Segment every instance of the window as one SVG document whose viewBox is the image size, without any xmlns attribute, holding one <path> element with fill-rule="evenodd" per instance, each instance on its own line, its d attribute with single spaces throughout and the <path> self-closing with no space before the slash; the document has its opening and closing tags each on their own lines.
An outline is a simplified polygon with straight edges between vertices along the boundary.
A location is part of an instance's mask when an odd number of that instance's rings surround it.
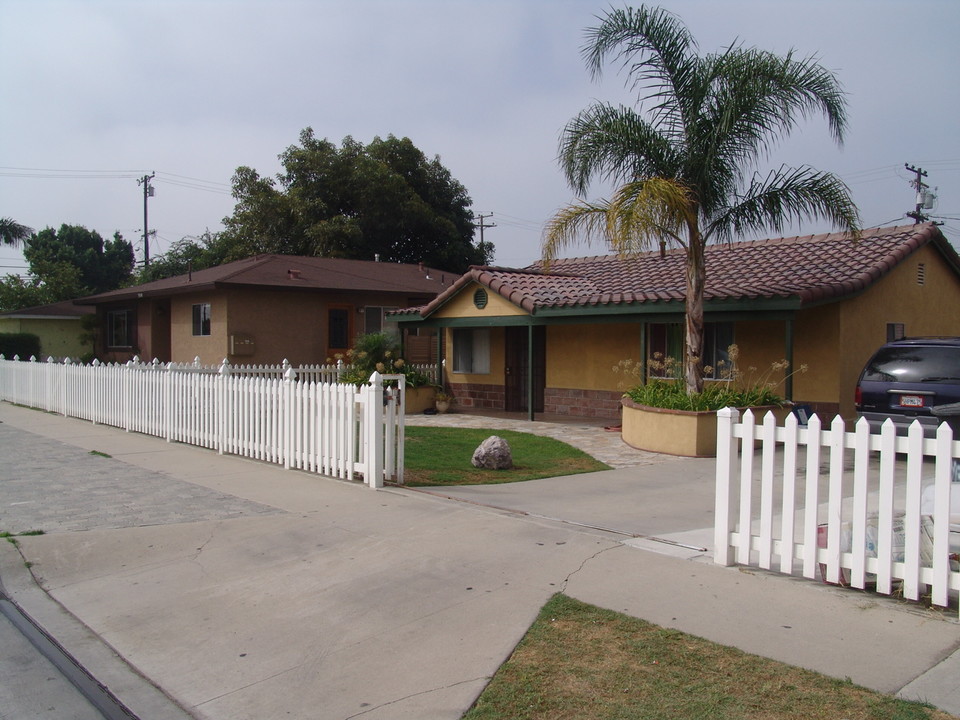
<svg viewBox="0 0 960 720">
<path fill-rule="evenodd" d="M 678 323 L 664 324 L 655 324 L 648 325 L 648 377 L 673 379 L 681 377 L 683 372 L 682 361 L 684 357 L 684 342 L 683 325 Z M 728 348 L 734 342 L 732 322 L 720 322 L 718 323 L 705 323 L 704 330 L 703 355 L 702 365 L 706 368 L 712 368 L 712 373 L 707 376 L 722 380 L 724 369 L 729 369 L 730 362 Z"/>
<path fill-rule="evenodd" d="M 714 372 L 709 376 L 718 379 L 722 379 L 725 371 L 730 369 L 730 361 L 728 349 L 734 342 L 733 329 L 733 322 L 721 322 L 719 323 L 705 323 L 704 331 L 703 366 L 712 368 Z"/>
<path fill-rule="evenodd" d="M 344 350 L 349 347 L 350 333 L 350 309 L 345 307 L 332 307 L 328 309 L 328 351 L 333 350 Z"/>
<path fill-rule="evenodd" d="M 107 323 L 107 346 L 111 348 L 129 348 L 133 346 L 134 313 L 130 310 L 108 311 L 106 315 Z"/>
<path fill-rule="evenodd" d="M 387 312 L 398 309 L 394 307 L 368 306 L 364 308 L 365 333 L 376 333 L 381 332 L 393 335 L 399 335 L 399 329 L 395 320 L 391 318 L 385 317 Z"/>
<path fill-rule="evenodd" d="M 211 333 L 211 305 L 208 303 L 192 304 L 192 336 L 209 336 Z"/>
<path fill-rule="evenodd" d="M 648 376 L 656 378 L 679 378 L 682 374 L 683 342 L 683 326 L 679 324 L 650 324 L 648 328 Z"/>
<path fill-rule="evenodd" d="M 490 329 L 453 329 L 453 373 L 488 374 L 490 370 Z"/>
</svg>

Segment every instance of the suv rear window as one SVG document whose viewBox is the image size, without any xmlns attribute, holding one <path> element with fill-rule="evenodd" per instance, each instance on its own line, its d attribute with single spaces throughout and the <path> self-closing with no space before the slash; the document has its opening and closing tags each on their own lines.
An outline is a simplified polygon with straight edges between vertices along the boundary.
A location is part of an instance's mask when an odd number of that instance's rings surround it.
<svg viewBox="0 0 960 720">
<path fill-rule="evenodd" d="M 871 360 L 864 371 L 862 380 L 869 381 L 907 383 L 957 383 L 960 379 L 960 347 L 903 346 L 882 348 Z"/>
</svg>

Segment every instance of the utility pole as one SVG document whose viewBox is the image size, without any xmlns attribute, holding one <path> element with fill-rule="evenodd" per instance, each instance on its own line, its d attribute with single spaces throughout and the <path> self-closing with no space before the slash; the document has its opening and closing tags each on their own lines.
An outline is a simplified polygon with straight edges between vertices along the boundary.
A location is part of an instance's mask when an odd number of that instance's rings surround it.
<svg viewBox="0 0 960 720">
<path fill-rule="evenodd" d="M 144 224 L 143 231 L 144 253 L 144 268 L 149 267 L 149 235 L 150 235 L 148 223 L 148 198 L 154 196 L 154 189 L 150 182 L 155 176 L 155 172 L 149 175 L 145 175 L 140 179 L 137 180 L 138 184 L 143 186 L 143 204 Z"/>
<path fill-rule="evenodd" d="M 493 213 L 491 212 L 486 215 L 480 214 L 478 216 L 479 222 L 475 224 L 480 230 L 480 241 L 482 245 L 484 238 L 484 228 L 490 228 L 497 227 L 496 223 L 484 224 L 484 219 L 488 217 L 492 217 Z"/>
<path fill-rule="evenodd" d="M 905 164 L 906 170 L 916 175 L 916 179 L 911 181 L 911 185 L 917 190 L 915 211 L 906 213 L 906 216 L 914 219 L 916 225 L 926 221 L 930 218 L 922 213 L 922 209 L 932 209 L 935 195 L 929 191 L 929 185 L 923 182 L 922 178 L 927 177 L 928 173 L 920 168 L 916 168 L 909 164 Z"/>
</svg>

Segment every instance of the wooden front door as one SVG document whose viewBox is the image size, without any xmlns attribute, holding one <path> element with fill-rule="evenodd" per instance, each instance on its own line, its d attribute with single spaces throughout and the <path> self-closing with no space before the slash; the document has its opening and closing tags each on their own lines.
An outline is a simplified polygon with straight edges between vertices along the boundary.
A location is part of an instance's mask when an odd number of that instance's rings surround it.
<svg viewBox="0 0 960 720">
<path fill-rule="evenodd" d="M 529 411 L 529 384 L 532 380 L 533 394 L 533 412 L 543 412 L 546 369 L 545 354 L 545 327 L 536 326 L 532 328 L 533 344 L 533 365 L 531 374 L 530 359 L 530 327 L 507 327 L 505 339 L 505 411 Z"/>
</svg>

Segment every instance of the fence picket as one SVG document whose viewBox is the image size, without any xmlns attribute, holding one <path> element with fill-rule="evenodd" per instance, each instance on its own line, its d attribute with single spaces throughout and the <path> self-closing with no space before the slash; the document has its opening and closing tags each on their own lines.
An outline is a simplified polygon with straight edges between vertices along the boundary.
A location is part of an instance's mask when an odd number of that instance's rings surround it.
<svg viewBox="0 0 960 720">
<path fill-rule="evenodd" d="M 953 464 L 960 455 L 960 442 L 955 441 L 949 424 L 940 424 L 935 440 L 924 438 L 922 425 L 915 421 L 905 437 L 898 437 L 893 422 L 886 421 L 878 434 L 871 434 L 869 424 L 861 419 L 849 433 L 841 417 L 834 418 L 826 432 L 819 417 L 811 415 L 806 428 L 798 428 L 796 418 L 789 417 L 781 429 L 767 416 L 759 428 L 749 410 L 738 424 L 736 410 L 725 409 L 718 412 L 716 514 L 714 561 L 725 566 L 734 562 L 768 568 L 778 554 L 780 572 L 794 574 L 794 557 L 802 559 L 801 575 L 813 579 L 818 568 L 824 581 L 865 588 L 875 580 L 877 592 L 891 594 L 899 581 L 904 597 L 916 601 L 923 586 L 929 586 L 932 603 L 946 608 L 960 594 L 960 573 L 950 538 L 960 545 L 960 535 L 951 536 L 951 498 L 960 488 L 952 484 Z M 828 449 L 825 498 L 820 498 L 822 448 Z M 783 451 L 783 478 L 777 478 L 773 450 Z M 933 459 L 933 480 L 924 479 L 924 458 Z M 773 515 L 773 497 L 782 492 L 779 523 Z M 760 453 L 760 482 L 754 476 L 754 455 Z M 801 446 L 807 454 L 803 472 L 798 457 Z M 801 540 L 794 537 L 799 523 Z M 803 507 L 797 508 L 797 499 L 802 496 Z M 906 455 L 905 463 L 898 461 L 898 455 Z M 797 481 L 805 484 L 801 494 Z"/>
<path fill-rule="evenodd" d="M 359 387 L 336 382 L 344 366 L 247 366 L 236 368 L 225 360 L 217 367 L 201 366 L 199 359 L 187 364 L 142 363 L 136 358 L 126 363 L 80 365 L 69 362 L 6 359 L 0 355 L 0 399 L 133 431 L 206 448 L 351 480 L 359 469 L 370 487 L 381 487 L 384 477 L 403 483 L 403 413 L 402 396 L 403 376 L 376 374 L 372 382 Z M 398 383 L 399 389 L 390 391 L 384 404 L 383 382 Z"/>
</svg>

